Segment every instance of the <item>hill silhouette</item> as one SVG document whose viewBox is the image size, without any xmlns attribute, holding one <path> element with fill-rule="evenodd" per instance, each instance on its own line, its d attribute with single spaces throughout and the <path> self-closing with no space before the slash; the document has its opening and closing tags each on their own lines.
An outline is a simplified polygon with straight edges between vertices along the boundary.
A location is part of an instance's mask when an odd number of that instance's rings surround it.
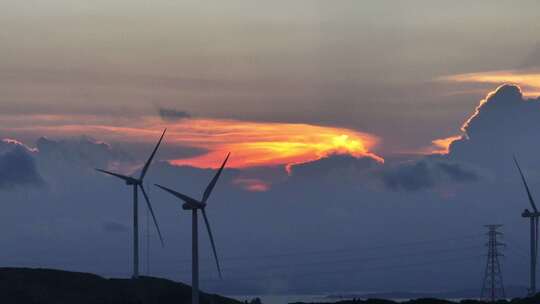
<svg viewBox="0 0 540 304">
<path fill-rule="evenodd" d="M 0 268 L 0 303 L 5 304 L 143 304 L 191 303 L 191 286 L 165 279 L 141 276 L 138 280 L 106 278 L 94 274 L 50 269 L 16 268 Z M 218 295 L 201 292 L 200 304 L 243 304 L 243 302 Z M 468 304 L 482 304 L 487 302 L 472 300 L 464 300 L 457 302 L 432 298 L 424 298 L 400 302 L 407 304 L 451 304 L 455 303 Z M 337 301 L 336 304 L 398 304 L 394 301 L 379 299 L 362 299 Z M 496 303 L 527 304 L 540 304 L 540 293 L 534 297 L 501 301 Z M 309 304 L 307 303 L 291 303 L 295 304 Z"/>
<path fill-rule="evenodd" d="M 442 299 L 430 298 L 426 298 L 414 299 L 402 302 L 398 302 L 390 300 L 382 299 L 368 299 L 362 300 L 360 299 L 346 300 L 334 302 L 333 304 L 399 304 L 465 304 L 486 304 L 490 303 L 505 304 L 536 304 L 540 303 L 540 292 L 533 297 L 525 298 L 517 298 L 510 300 L 501 300 L 494 302 L 483 301 L 475 300 L 469 300 L 467 299 L 459 301 L 453 301 Z M 289 304 L 330 304 L 328 303 L 315 303 L 298 302 L 294 303 Z"/>
<path fill-rule="evenodd" d="M 0 268 L 0 303 L 7 304 L 75 304 L 145 304 L 158 303 L 162 304 L 175 303 L 191 303 L 191 286 L 169 280 L 151 277 L 142 277 L 136 280 L 126 279 L 108 279 L 93 274 L 76 272 L 46 269 L 14 268 Z M 220 296 L 201 292 L 200 304 L 240 304 L 240 301 Z"/>
</svg>

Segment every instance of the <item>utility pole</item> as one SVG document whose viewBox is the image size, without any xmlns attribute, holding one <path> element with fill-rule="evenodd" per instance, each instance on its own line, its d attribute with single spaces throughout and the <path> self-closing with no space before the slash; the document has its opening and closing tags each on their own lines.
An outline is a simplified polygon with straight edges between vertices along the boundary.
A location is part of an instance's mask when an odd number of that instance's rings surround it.
<svg viewBox="0 0 540 304">
<path fill-rule="evenodd" d="M 485 225 L 488 229 L 487 236 L 488 234 L 488 242 L 486 245 L 488 248 L 488 252 L 483 284 L 481 294 L 481 298 L 489 301 L 494 302 L 498 299 L 502 299 L 506 298 L 503 281 L 503 277 L 499 260 L 499 256 L 504 256 L 499 251 L 499 247 L 506 246 L 497 240 L 498 237 L 502 236 L 502 232 L 496 230 L 503 226 L 501 225 Z"/>
</svg>

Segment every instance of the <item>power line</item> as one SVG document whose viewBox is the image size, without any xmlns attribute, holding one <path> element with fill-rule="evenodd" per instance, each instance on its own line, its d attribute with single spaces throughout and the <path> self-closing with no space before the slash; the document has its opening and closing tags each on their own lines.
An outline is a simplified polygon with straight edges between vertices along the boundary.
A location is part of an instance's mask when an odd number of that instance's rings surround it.
<svg viewBox="0 0 540 304">
<path fill-rule="evenodd" d="M 378 271 L 380 270 L 397 269 L 401 268 L 418 267 L 432 265 L 437 265 L 443 262 L 450 263 L 461 262 L 466 261 L 477 260 L 480 258 L 484 257 L 484 255 L 477 255 L 473 256 L 459 257 L 449 259 L 439 260 L 427 262 L 406 264 L 398 265 L 394 265 L 371 267 L 360 268 L 354 269 L 350 269 L 343 271 L 330 271 L 314 272 L 295 274 L 282 274 L 276 275 L 274 274 L 262 276 L 244 277 L 231 277 L 230 280 L 234 281 L 253 280 L 265 278 L 295 278 L 309 276 L 331 275 L 340 274 L 340 275 L 345 274 L 352 272 Z M 218 281 L 215 279 L 207 279 L 204 281 Z"/>
<path fill-rule="evenodd" d="M 294 266 L 308 266 L 328 264 L 333 264 L 370 261 L 382 260 L 406 257 L 423 256 L 427 254 L 456 252 L 471 249 L 483 248 L 481 247 L 483 246 L 476 245 L 472 246 L 456 247 L 434 249 L 429 250 L 421 249 L 418 253 L 417 251 L 381 256 L 382 255 L 360 257 L 356 256 L 351 258 L 337 258 L 332 259 L 324 258 L 314 262 L 310 262 L 291 264 Z M 222 260 L 237 261 L 243 262 L 243 261 L 261 258 L 261 262 L 267 258 L 284 256 L 284 254 L 275 254 L 277 255 L 254 256 L 243 258 L 236 256 L 237 257 L 222 258 Z M 172 262 L 176 262 L 180 263 L 184 262 L 188 263 L 192 260 L 185 258 L 187 259 L 161 259 L 156 262 L 169 265 Z M 289 267 L 292 265 L 280 263 L 274 264 L 269 264 L 265 262 L 265 266 L 270 267 Z M 287 256 L 299 256 L 303 254 L 303 252 L 299 252 L 295 253 L 287 253 Z M 52 265 L 55 262 L 48 258 L 47 261 L 40 261 L 43 263 Z M 70 261 L 64 259 L 61 261 L 63 265 L 69 264 Z M 374 246 L 372 247 L 364 247 L 367 248 L 386 248 L 386 246 Z M 76 264 L 80 260 L 73 259 L 70 264 Z M 36 263 L 35 259 L 30 260 L 26 262 L 30 263 Z M 418 242 L 412 243 L 404 243 L 401 245 L 410 245 Z M 87 261 L 92 264 L 99 264 L 94 261 Z M 19 259 L 17 263 L 26 263 Z M 443 241 L 449 239 L 441 239 L 436 241 Z M 357 253 L 357 251 L 351 251 L 351 253 Z M 99 262 L 107 261 L 102 259 Z M 434 242 L 434 240 L 430 240 L 429 242 Z M 423 241 L 421 242 L 425 243 L 428 241 Z M 210 260 L 209 258 L 205 260 Z"/>
<path fill-rule="evenodd" d="M 319 266 L 327 264 L 342 264 L 364 262 L 385 260 L 392 259 L 400 259 L 406 257 L 422 257 L 429 254 L 442 254 L 456 252 L 461 252 L 465 250 L 484 248 L 480 245 L 472 246 L 440 249 L 434 250 L 422 250 L 421 252 L 417 252 L 397 254 L 383 256 L 379 255 L 375 256 L 371 256 L 357 257 L 345 259 L 325 259 L 313 262 L 295 263 L 290 263 L 266 264 L 262 267 L 254 267 L 250 264 L 249 269 L 251 270 L 263 270 L 267 268 L 277 269 L 281 268 L 285 268 L 289 269 L 290 267 Z M 227 268 L 226 266 L 225 270 L 232 270 L 235 268 Z M 168 266 L 170 261 L 162 261 L 163 263 L 167 263 Z"/>
<path fill-rule="evenodd" d="M 355 254 L 359 251 L 363 251 L 373 249 L 381 249 L 388 248 L 395 249 L 398 247 L 409 247 L 413 246 L 416 248 L 420 244 L 429 244 L 445 242 L 452 240 L 477 239 L 484 236 L 481 234 L 472 234 L 470 235 L 449 237 L 449 238 L 434 239 L 393 244 L 370 246 L 351 248 L 335 249 L 323 250 L 305 251 L 289 252 L 260 255 L 238 256 L 220 257 L 220 260 L 227 260 L 231 261 L 235 260 L 239 260 L 272 259 L 283 257 L 301 256 L 303 258 L 310 255 L 319 255 L 341 253 L 348 253 Z M 187 258 L 185 259 L 176 259 L 177 262 L 192 261 Z"/>
<path fill-rule="evenodd" d="M 506 235 L 505 236 L 505 241 L 509 243 L 512 246 L 508 247 L 508 248 L 517 254 L 522 258 L 524 259 L 528 259 L 527 253 L 518 243 L 511 239 Z"/>
</svg>

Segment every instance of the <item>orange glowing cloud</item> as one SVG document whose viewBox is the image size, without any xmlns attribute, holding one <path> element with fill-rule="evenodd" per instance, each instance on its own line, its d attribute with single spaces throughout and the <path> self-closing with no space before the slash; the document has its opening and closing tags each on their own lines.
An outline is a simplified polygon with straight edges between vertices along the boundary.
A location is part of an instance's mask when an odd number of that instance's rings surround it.
<svg viewBox="0 0 540 304">
<path fill-rule="evenodd" d="M 37 149 L 33 148 L 30 147 L 19 141 L 15 139 L 9 138 L 3 138 L 1 141 L 1 142 L 12 145 L 24 147 L 27 151 L 32 152 L 37 152 Z"/>
<path fill-rule="evenodd" d="M 287 166 L 316 160 L 332 154 L 348 154 L 358 157 L 370 157 L 380 162 L 385 160 L 371 151 L 378 144 L 379 139 L 373 135 L 349 129 L 296 123 L 276 123 L 218 119 L 187 119 L 174 122 L 166 122 L 154 116 L 133 120 L 118 120 L 102 118 L 94 116 L 80 117 L 40 115 L 32 117 L 32 126 L 16 121 L 17 118 L 0 116 L 0 125 L 13 127 L 1 129 L 2 131 L 25 135 L 34 134 L 56 137 L 66 137 L 88 135 L 101 140 L 113 142 L 141 142 L 154 143 L 163 128 L 168 127 L 166 142 L 175 146 L 199 148 L 209 152 L 190 158 L 177 158 L 168 160 L 173 165 L 187 165 L 204 168 L 213 168 L 220 165 L 227 152 L 233 152 L 228 166 L 238 168 L 281 165 Z"/>
<path fill-rule="evenodd" d="M 443 81 L 467 83 L 485 83 L 492 84 L 513 83 L 518 85 L 524 89 L 523 96 L 532 97 L 540 95 L 540 72 L 538 71 L 501 70 L 503 71 L 494 71 L 471 73 L 453 75 L 440 78 Z"/>
<path fill-rule="evenodd" d="M 238 178 L 234 180 L 233 179 L 233 184 L 237 185 L 246 190 L 252 192 L 264 192 L 269 190 L 271 185 L 268 183 L 262 180 L 255 178 Z"/>
<path fill-rule="evenodd" d="M 209 150 L 206 154 L 192 158 L 171 160 L 171 164 L 182 165 L 189 165 L 199 167 L 215 167 L 219 164 L 227 151 L 231 151 L 235 156 L 231 158 L 230 165 L 238 168 L 247 167 L 281 165 L 291 165 L 316 160 L 335 153 L 344 153 L 359 157 L 371 157 L 381 162 L 385 160 L 370 151 L 378 142 L 378 138 L 368 134 L 348 129 L 319 126 L 307 124 L 276 123 L 251 122 L 232 120 L 214 120 L 204 119 L 182 121 L 171 126 L 170 138 L 184 144 Z"/>
<path fill-rule="evenodd" d="M 448 154 L 449 152 L 450 145 L 455 141 L 460 139 L 463 137 L 460 135 L 455 135 L 457 136 L 452 136 L 445 138 L 437 139 L 432 141 L 433 147 L 435 148 L 428 152 L 435 154 Z"/>
</svg>

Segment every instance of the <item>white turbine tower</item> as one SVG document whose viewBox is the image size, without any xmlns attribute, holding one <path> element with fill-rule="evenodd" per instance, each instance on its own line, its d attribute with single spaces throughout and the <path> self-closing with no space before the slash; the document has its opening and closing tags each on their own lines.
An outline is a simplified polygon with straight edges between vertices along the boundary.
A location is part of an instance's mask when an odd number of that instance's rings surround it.
<svg viewBox="0 0 540 304">
<path fill-rule="evenodd" d="M 184 202 L 182 206 L 183 210 L 192 210 L 192 304 L 199 304 L 199 277 L 198 234 L 198 219 L 197 210 L 201 210 L 203 217 L 209 236 L 219 276 L 221 279 L 221 270 L 212 233 L 208 219 L 205 211 L 206 203 L 222 172 L 231 153 L 229 153 L 221 166 L 205 190 L 201 202 L 195 199 L 183 194 L 160 185 L 156 184 L 156 186 L 170 193 Z"/>
<path fill-rule="evenodd" d="M 133 187 L 133 273 L 132 278 L 136 280 L 139 276 L 139 240 L 138 217 L 138 189 L 140 189 L 145 199 L 148 209 L 151 214 L 162 245 L 164 246 L 162 235 L 151 204 L 148 196 L 144 188 L 143 180 L 154 157 L 167 130 L 165 129 L 153 151 L 144 166 L 139 177 L 127 176 L 100 169 L 96 169 L 97 171 L 120 178 L 126 182 L 126 184 Z"/>
<path fill-rule="evenodd" d="M 538 225 L 539 221 L 540 213 L 535 203 L 532 195 L 527 183 L 524 175 L 521 169 L 515 156 L 514 157 L 514 161 L 520 175 L 527 194 L 527 196 L 533 210 L 532 212 L 527 209 L 526 208 L 522 214 L 522 217 L 530 219 L 530 280 L 529 295 L 536 295 L 536 271 L 537 267 L 538 245 Z"/>
</svg>

